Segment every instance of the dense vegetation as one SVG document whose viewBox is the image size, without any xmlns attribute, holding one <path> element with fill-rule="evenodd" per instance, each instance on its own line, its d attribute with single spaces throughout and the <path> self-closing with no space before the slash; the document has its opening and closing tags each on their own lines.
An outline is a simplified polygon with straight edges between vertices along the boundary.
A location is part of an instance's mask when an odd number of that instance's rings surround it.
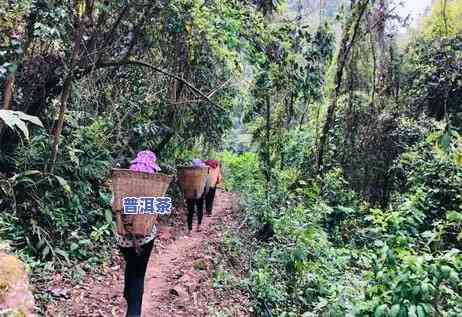
<svg viewBox="0 0 462 317">
<path fill-rule="evenodd" d="M 322 1 L 224 0 L 118 1 L 81 0 L 77 1 L 0 0 L 0 151 L 0 233 L 29 263 L 37 280 L 47 277 L 41 273 L 60 269 L 75 278 L 85 269 L 96 267 L 112 255 L 111 232 L 110 190 L 107 183 L 111 166 L 125 166 L 136 151 L 148 148 L 157 152 L 164 172 L 174 173 L 176 165 L 197 156 L 219 156 L 225 165 L 226 188 L 243 193 L 242 232 L 230 232 L 222 245 L 227 260 L 219 269 L 244 268 L 246 279 L 234 278 L 232 284 L 217 272 L 217 286 L 242 288 L 253 298 L 257 316 L 462 316 L 462 188 L 462 140 L 459 134 L 462 121 L 462 7 L 459 0 L 436 1 L 427 17 L 404 39 L 401 33 L 404 21 L 396 14 L 397 0 Z"/>
<path fill-rule="evenodd" d="M 329 98 L 314 93 L 307 102 L 300 94 L 289 101 L 276 98 L 281 90 L 281 71 L 274 62 L 268 68 L 275 90 L 270 93 L 273 106 L 270 143 L 260 145 L 261 155 L 224 153 L 223 159 L 228 167 L 227 187 L 244 192 L 245 219 L 251 239 L 242 232 L 224 241 L 224 253 L 248 263 L 248 277 L 238 283 L 228 283 L 228 287 L 247 288 L 255 300 L 257 315 L 266 316 L 458 316 L 462 314 L 461 297 L 461 181 L 462 173 L 460 157 L 461 51 L 461 30 L 454 18 L 445 19 L 438 4 L 434 5 L 431 17 L 425 18 L 421 35 L 411 38 L 402 50 L 387 27 L 370 29 L 370 23 L 390 7 L 386 1 L 373 4 L 359 1 L 352 6 L 353 14 L 344 16 L 343 37 L 349 36 L 350 54 L 342 57 L 342 38 L 337 57 L 331 64 L 329 54 L 321 55 L 317 66 L 330 64 L 330 71 L 305 71 L 312 81 L 308 85 L 311 89 L 319 87 Z M 459 2 L 447 2 L 453 16 L 460 15 Z M 302 113 L 290 112 L 308 103 L 309 107 L 306 122 Z M 287 90 L 306 93 L 309 89 L 296 87 L 302 82 L 298 80 Z M 394 21 L 391 15 L 378 22 L 390 26 Z M 325 142 L 324 158 L 319 157 L 320 142 Z M 319 111 L 324 112 L 324 103 L 329 107 L 324 119 L 319 119 Z M 359 16 L 362 4 L 367 6 L 363 20 Z M 324 140 L 320 135 L 320 126 L 324 125 Z M 346 32 L 359 32 L 355 39 Z M 258 140 L 259 135 L 257 126 L 253 137 Z M 343 74 L 337 75 L 342 66 Z"/>
</svg>

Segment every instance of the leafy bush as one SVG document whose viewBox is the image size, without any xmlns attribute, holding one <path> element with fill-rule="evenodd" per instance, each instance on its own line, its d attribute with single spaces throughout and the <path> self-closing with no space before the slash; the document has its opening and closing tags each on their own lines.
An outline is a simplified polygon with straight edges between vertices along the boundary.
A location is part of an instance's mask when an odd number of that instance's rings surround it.
<svg viewBox="0 0 462 317">
<path fill-rule="evenodd" d="M 19 146 L 13 159 L 18 170 L 22 171 L 10 178 L 2 180 L 0 184 L 1 190 L 0 202 L 6 210 L 1 216 L 1 220 L 4 224 L 3 237 L 13 242 L 15 247 L 26 250 L 25 252 L 43 259 L 55 259 L 68 261 L 77 260 L 86 260 L 109 247 L 104 241 L 111 236 L 112 217 L 110 209 L 110 191 L 104 184 L 108 177 L 112 162 L 107 128 L 103 121 L 97 119 L 88 125 L 79 129 L 67 128 L 60 158 L 57 163 L 54 174 L 49 174 L 38 170 L 46 164 L 49 158 L 48 138 L 44 136 L 35 136 L 30 143 Z"/>
<path fill-rule="evenodd" d="M 415 115 L 425 112 L 431 117 L 437 118 L 439 120 L 443 119 L 447 114 L 451 114 L 451 120 L 456 126 L 460 126 L 461 121 L 462 89 L 461 73 L 462 65 L 462 56 L 460 53 L 462 46 L 462 38 L 459 34 L 454 36 L 446 37 L 435 40 L 431 39 L 430 40 L 421 38 L 407 48 L 407 52 L 409 59 L 408 69 L 405 73 L 407 77 L 404 81 L 406 84 L 405 90 L 407 98 L 411 104 L 411 109 L 408 109 Z"/>
<path fill-rule="evenodd" d="M 421 234 L 435 242 L 439 241 L 439 247 L 446 249 L 453 247 L 460 247 L 460 220 L 459 213 L 462 202 L 462 168 L 454 159 L 451 154 L 437 149 L 432 141 L 434 137 L 429 140 L 421 142 L 402 155 L 401 159 L 396 167 L 404 181 L 401 186 L 407 190 L 407 194 L 402 196 L 405 200 L 398 209 L 401 213 L 401 219 L 406 219 L 410 224 L 408 231 L 414 235 Z"/>
<path fill-rule="evenodd" d="M 372 258 L 372 272 L 368 274 L 369 283 L 366 289 L 365 301 L 357 304 L 358 316 L 388 316 L 392 317 L 419 316 L 460 316 L 462 312 L 461 298 L 462 284 L 460 278 L 462 267 L 462 258 L 459 250 L 452 250 L 443 254 L 434 256 L 429 254 L 421 255 L 416 255 L 410 252 L 400 251 L 394 251 L 386 245 Z"/>
<path fill-rule="evenodd" d="M 458 168 L 452 156 L 439 157 L 429 144 L 424 142 L 416 145 L 405 154 L 399 164 L 408 191 L 395 200 L 393 208 L 384 210 L 372 208 L 350 189 L 341 169 L 333 169 L 325 176 L 322 186 L 315 181 L 293 183 L 299 176 L 296 169 L 276 170 L 268 195 L 265 195 L 266 185 L 264 178 L 254 173 L 252 178 L 241 177 L 240 165 L 234 165 L 227 176 L 236 187 L 252 184 L 252 190 L 244 192 L 245 220 L 252 232 L 259 228 L 269 219 L 274 229 L 274 235 L 267 243 L 247 238 L 240 243 L 238 235 L 232 241 L 239 246 L 240 254 L 248 252 L 251 263 L 247 278 L 240 285 L 250 290 L 252 297 L 256 302 L 255 309 L 257 316 L 457 316 L 461 314 L 460 296 L 462 292 L 460 279 L 462 266 L 460 253 L 447 238 L 447 228 L 461 230 L 462 216 L 456 207 L 458 203 L 450 199 L 440 199 L 438 188 L 457 199 L 457 183 L 452 180 L 458 177 Z M 423 151 L 427 155 L 417 154 L 421 161 L 407 158 L 414 151 Z M 447 173 L 448 180 L 438 179 L 436 170 Z M 239 162 L 238 158 L 228 154 L 226 162 Z M 435 210 L 446 211 L 438 216 L 430 211 Z M 251 165 L 248 161 L 242 165 L 247 168 Z"/>
<path fill-rule="evenodd" d="M 260 171 L 260 164 L 256 153 L 246 152 L 240 155 L 235 155 L 230 152 L 226 151 L 221 155 L 220 159 L 223 165 L 224 182 L 226 190 L 235 191 L 239 191 L 245 193 L 247 193 L 255 189 L 263 180 L 263 176 Z"/>
</svg>

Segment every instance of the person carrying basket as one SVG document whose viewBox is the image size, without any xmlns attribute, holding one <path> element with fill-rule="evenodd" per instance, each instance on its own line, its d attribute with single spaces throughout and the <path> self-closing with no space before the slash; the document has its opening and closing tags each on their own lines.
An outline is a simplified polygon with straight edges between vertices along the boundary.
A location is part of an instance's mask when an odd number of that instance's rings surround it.
<svg viewBox="0 0 462 317">
<path fill-rule="evenodd" d="M 197 207 L 197 224 L 196 231 L 199 232 L 201 231 L 201 225 L 203 217 L 204 198 L 205 192 L 201 193 L 199 198 L 186 198 L 186 202 L 188 213 L 187 219 L 188 227 L 188 234 L 190 234 L 192 230 L 193 216 L 195 212 L 195 208 Z M 202 160 L 198 159 L 192 159 L 192 166 L 198 168 L 205 168 L 206 166 Z"/>
<path fill-rule="evenodd" d="M 140 317 L 142 309 L 142 302 L 144 290 L 144 281 L 147 267 L 157 234 L 158 230 L 157 225 L 157 214 L 149 214 L 123 215 L 120 211 L 122 203 L 127 197 L 140 196 L 163 196 L 170 182 L 171 178 L 165 175 L 159 174 L 160 168 L 156 162 L 156 157 L 154 153 L 150 151 L 141 151 L 131 163 L 129 170 L 113 170 L 113 190 L 115 198 L 113 196 L 113 209 L 116 213 L 116 221 L 117 227 L 116 238 L 117 244 L 126 264 L 125 268 L 124 285 L 124 290 L 123 294 L 127 304 L 127 312 L 126 317 Z"/>
<path fill-rule="evenodd" d="M 212 214 L 213 205 L 216 192 L 216 188 L 221 182 L 223 177 L 221 172 L 220 165 L 219 161 L 215 160 L 206 160 L 204 164 L 210 167 L 208 178 L 208 190 L 205 194 L 205 202 L 206 216 L 210 217 Z"/>
<path fill-rule="evenodd" d="M 186 167 L 177 167 L 178 175 L 178 182 L 183 192 L 186 203 L 187 211 L 188 211 L 187 215 L 188 235 L 190 235 L 193 227 L 193 217 L 197 209 L 197 225 L 196 229 L 199 233 L 201 230 L 201 225 L 203 217 L 204 200 L 207 184 L 207 178 L 209 169 L 201 159 L 194 159 L 192 162 L 192 166 Z"/>
</svg>

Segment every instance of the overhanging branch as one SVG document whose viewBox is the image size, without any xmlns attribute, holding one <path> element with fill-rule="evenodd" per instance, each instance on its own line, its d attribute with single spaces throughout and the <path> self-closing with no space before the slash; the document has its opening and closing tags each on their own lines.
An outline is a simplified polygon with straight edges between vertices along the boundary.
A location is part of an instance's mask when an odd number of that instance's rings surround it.
<svg viewBox="0 0 462 317">
<path fill-rule="evenodd" d="M 95 68 L 96 69 L 100 68 L 113 67 L 127 66 L 129 65 L 146 67 L 162 74 L 175 79 L 183 83 L 191 90 L 197 95 L 201 97 L 205 101 L 206 101 L 215 107 L 227 113 L 227 110 L 219 105 L 215 103 L 206 95 L 193 85 L 184 79 L 163 69 L 145 62 L 140 61 L 126 60 L 128 61 L 109 62 L 103 63 L 105 62 L 98 63 Z"/>
</svg>

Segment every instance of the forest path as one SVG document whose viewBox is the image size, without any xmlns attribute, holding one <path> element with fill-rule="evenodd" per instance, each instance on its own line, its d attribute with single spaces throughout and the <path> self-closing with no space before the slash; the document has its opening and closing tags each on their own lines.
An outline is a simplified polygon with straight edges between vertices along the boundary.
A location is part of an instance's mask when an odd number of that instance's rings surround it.
<svg viewBox="0 0 462 317">
<path fill-rule="evenodd" d="M 227 312 L 227 316 L 250 316 L 248 300 L 241 292 L 218 292 L 213 288 L 214 270 L 214 259 L 220 256 L 218 251 L 225 229 L 236 225 L 237 213 L 239 209 L 239 198 L 237 194 L 217 191 L 212 217 L 204 216 L 201 233 L 195 231 L 196 218 L 191 236 L 186 236 L 186 213 L 184 209 L 180 209 L 165 223 L 160 225 L 159 237 L 155 243 L 155 248 L 151 256 L 146 275 L 143 303 L 143 317 L 158 317 L 213 316 L 215 312 Z M 122 296 L 124 262 L 120 257 L 116 257 L 115 262 L 100 273 L 87 276 L 84 281 L 75 285 L 63 286 L 64 282 L 58 279 L 48 290 L 61 292 L 65 294 L 55 303 L 48 305 L 46 316 L 87 317 L 125 316 L 125 301 Z"/>
<path fill-rule="evenodd" d="M 221 237 L 220 227 L 226 220 L 230 221 L 236 208 L 236 197 L 229 193 L 217 193 L 213 214 L 209 217 L 204 216 L 201 232 L 196 232 L 195 228 L 190 236 L 183 235 L 158 252 L 149 265 L 146 278 L 143 315 L 145 317 L 157 316 L 161 317 L 174 316 L 207 316 L 213 289 L 213 283 L 211 274 L 212 264 L 212 252 L 210 243 L 218 242 Z"/>
</svg>

